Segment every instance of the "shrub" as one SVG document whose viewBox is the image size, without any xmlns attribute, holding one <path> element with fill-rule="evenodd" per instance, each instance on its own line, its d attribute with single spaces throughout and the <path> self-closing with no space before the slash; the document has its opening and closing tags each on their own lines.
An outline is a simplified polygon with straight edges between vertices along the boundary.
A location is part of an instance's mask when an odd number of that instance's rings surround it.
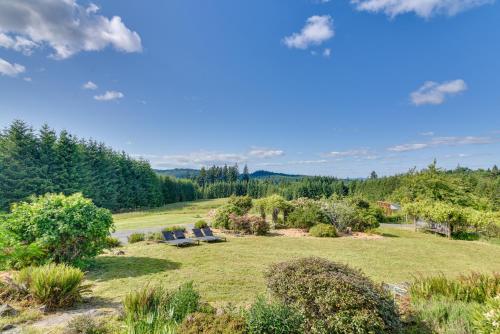
<svg viewBox="0 0 500 334">
<path fill-rule="evenodd" d="M 311 236 L 318 237 L 337 237 L 337 233 L 335 227 L 333 226 L 334 225 L 321 223 L 314 226 L 310 228 L 309 232 Z"/>
<path fill-rule="evenodd" d="M 119 239 L 115 237 L 108 236 L 107 238 L 106 236 L 106 248 L 110 248 L 108 249 L 119 247 L 121 246 L 121 243 Z"/>
<path fill-rule="evenodd" d="M 204 220 L 200 220 L 198 221 L 194 224 L 195 228 L 201 229 L 202 228 L 208 227 L 208 223 Z"/>
<path fill-rule="evenodd" d="M 245 319 L 241 317 L 229 314 L 218 315 L 202 313 L 194 313 L 185 319 L 179 328 L 178 333 L 187 334 L 247 334 Z"/>
<path fill-rule="evenodd" d="M 179 226 L 175 225 L 174 226 L 170 226 L 163 229 L 162 230 L 162 231 L 166 231 L 170 232 L 179 231 L 185 232 L 186 230 L 187 229 L 183 226 Z"/>
<path fill-rule="evenodd" d="M 267 285 L 273 295 L 282 303 L 295 307 L 304 315 L 306 320 L 305 325 L 306 332 L 321 333 L 397 333 L 401 326 L 398 314 L 393 300 L 381 287 L 376 285 L 359 271 L 344 265 L 317 258 L 311 257 L 281 263 L 273 265 L 266 274 Z"/>
<path fill-rule="evenodd" d="M 318 202 L 310 199 L 302 198 L 292 202 L 293 207 L 293 211 L 288 215 L 287 220 L 287 224 L 291 227 L 307 229 L 318 223 L 327 223 L 326 218 L 324 215 Z"/>
<path fill-rule="evenodd" d="M 250 334 L 300 334 L 304 332 L 303 329 L 304 318 L 298 311 L 286 305 L 279 303 L 267 303 L 263 297 L 259 297 L 246 314 L 247 326 Z"/>
<path fill-rule="evenodd" d="M 129 333 L 142 334 L 160 334 L 173 332 L 179 323 L 190 313 L 197 311 L 199 304 L 199 295 L 193 288 L 192 282 L 183 285 L 175 291 L 168 291 L 160 286 L 147 286 L 140 290 L 128 294 L 124 299 L 125 320 Z"/>
<path fill-rule="evenodd" d="M 162 233 L 158 232 L 149 232 L 146 236 L 146 240 L 151 241 L 163 241 L 164 239 Z"/>
<path fill-rule="evenodd" d="M 233 205 L 229 204 L 221 207 L 216 210 L 213 221 L 213 226 L 217 228 L 226 229 L 230 229 L 230 223 L 231 225 L 230 216 L 232 214 L 234 214 L 238 216 L 243 214 L 244 212 L 239 208 Z"/>
<path fill-rule="evenodd" d="M 41 248 L 38 243 L 34 243 L 26 245 L 17 240 L 15 234 L 0 227 L 0 270 L 7 269 L 20 269 L 32 265 L 41 264 L 46 256 L 44 252 Z"/>
<path fill-rule="evenodd" d="M 321 202 L 321 207 L 323 214 L 327 217 L 327 221 L 335 226 L 338 231 L 344 232 L 349 229 L 353 231 L 364 231 L 368 229 L 372 229 L 378 227 L 381 222 L 384 222 L 385 218 L 382 210 L 378 207 L 373 207 L 366 201 L 357 197 L 339 200 L 335 199 Z"/>
<path fill-rule="evenodd" d="M 64 264 L 49 264 L 39 267 L 33 267 L 25 268 L 18 273 L 15 278 L 16 283 L 25 287 L 33 299 L 37 302 L 46 306 L 51 309 L 71 306 L 82 299 L 83 295 L 90 292 L 90 285 L 83 285 L 84 274 L 80 269 L 71 267 Z"/>
<path fill-rule="evenodd" d="M 233 206 L 239 209 L 240 210 L 240 214 L 245 214 L 249 212 L 252 207 L 253 206 L 251 197 L 247 196 L 236 196 L 232 195 L 228 200 L 228 204 Z"/>
<path fill-rule="evenodd" d="M 441 296 L 453 300 L 467 302 L 473 302 L 484 303 L 486 299 L 494 297 L 500 294 L 500 274 L 495 273 L 491 275 L 476 273 L 470 273 L 472 274 L 459 276 L 457 279 L 449 279 L 443 275 L 439 275 L 430 277 L 416 277 L 409 290 L 410 294 L 413 299 L 429 299 L 434 296 Z"/>
<path fill-rule="evenodd" d="M 111 332 L 105 321 L 101 319 L 96 319 L 96 318 L 83 315 L 75 317 L 69 321 L 66 328 L 63 332 L 63 334 L 106 334 Z"/>
<path fill-rule="evenodd" d="M 143 233 L 131 233 L 127 238 L 129 243 L 135 243 L 140 242 L 145 240 L 145 234 Z"/>
<path fill-rule="evenodd" d="M 45 254 L 45 262 L 67 263 L 78 266 L 83 266 L 100 253 L 107 245 L 105 240 L 114 224 L 110 210 L 99 208 L 94 205 L 90 199 L 86 199 L 80 193 L 69 196 L 62 195 L 48 194 L 40 197 L 31 197 L 30 201 L 18 203 L 12 206 L 11 213 L 4 223 L 6 229 L 15 234 L 17 239 L 24 244 L 38 244 Z"/>
<path fill-rule="evenodd" d="M 270 228 L 268 223 L 261 217 L 252 215 L 247 215 L 239 216 L 232 213 L 229 218 L 230 222 L 229 228 L 232 230 L 241 232 L 247 234 L 263 235 L 267 234 Z"/>
<path fill-rule="evenodd" d="M 489 298 L 483 306 L 478 306 L 473 317 L 472 323 L 475 333 L 479 334 L 500 333 L 500 295 L 493 298 Z"/>
</svg>

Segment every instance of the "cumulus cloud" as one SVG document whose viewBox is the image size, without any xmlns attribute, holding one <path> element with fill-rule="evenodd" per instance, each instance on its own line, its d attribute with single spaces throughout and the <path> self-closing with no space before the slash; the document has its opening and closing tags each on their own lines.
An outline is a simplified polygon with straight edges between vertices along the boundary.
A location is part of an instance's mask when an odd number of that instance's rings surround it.
<svg viewBox="0 0 500 334">
<path fill-rule="evenodd" d="M 469 9 L 487 4 L 493 3 L 495 0 L 351 0 L 351 3 L 355 5 L 356 9 L 361 11 L 376 12 L 374 13 L 382 12 L 391 17 L 412 12 L 421 17 L 428 18 L 438 14 L 442 14 L 450 16 L 456 15 L 458 13 Z"/>
<path fill-rule="evenodd" d="M 124 97 L 124 94 L 118 91 L 106 91 L 104 94 L 100 95 L 95 95 L 94 98 L 95 100 L 100 101 L 110 101 L 120 99 Z"/>
<path fill-rule="evenodd" d="M 429 141 L 424 143 L 419 143 L 403 144 L 394 146 L 387 149 L 388 151 L 397 152 L 401 152 L 414 151 L 423 149 L 431 147 L 442 146 L 451 146 L 468 145 L 487 144 L 494 143 L 496 139 L 489 137 L 463 136 L 464 137 L 454 136 L 449 137 L 437 137 L 433 138 Z"/>
<path fill-rule="evenodd" d="M 95 82 L 89 81 L 85 83 L 82 86 L 83 89 L 90 90 L 94 90 L 98 88 L 97 84 L 93 83 Z"/>
<path fill-rule="evenodd" d="M 10 76 L 11 77 L 15 77 L 19 74 L 25 72 L 25 67 L 22 65 L 15 63 L 11 63 L 1 58 L 0 59 L 0 75 Z"/>
<path fill-rule="evenodd" d="M 438 105 L 443 103 L 448 96 L 452 96 L 462 92 L 466 90 L 467 86 L 464 80 L 460 79 L 439 83 L 431 81 L 426 82 L 416 91 L 411 93 L 410 96 L 412 103 L 418 106 L 426 104 Z"/>
<path fill-rule="evenodd" d="M 48 45 L 54 50 L 53 57 L 57 59 L 64 59 L 82 51 L 97 51 L 109 46 L 124 52 L 138 52 L 142 51 L 141 39 L 137 32 L 131 30 L 124 24 L 119 16 L 114 16 L 110 18 L 97 14 L 99 7 L 92 3 L 86 8 L 78 4 L 76 0 L 2 0 L 0 4 L 0 46 L 10 48 L 30 55 L 34 48 L 44 45 Z"/>
<path fill-rule="evenodd" d="M 331 49 L 329 48 L 325 48 L 323 51 L 323 56 L 326 57 L 330 57 L 331 55 Z"/>
<path fill-rule="evenodd" d="M 283 150 L 271 149 L 258 149 L 257 148 L 250 150 L 248 153 L 249 156 L 260 158 L 268 158 L 281 156 L 285 155 Z"/>
<path fill-rule="evenodd" d="M 308 18 L 305 25 L 299 33 L 294 33 L 291 35 L 284 38 L 283 43 L 290 48 L 306 49 L 312 46 L 320 45 L 334 36 L 333 19 L 328 15 L 320 16 L 316 15 Z"/>
</svg>

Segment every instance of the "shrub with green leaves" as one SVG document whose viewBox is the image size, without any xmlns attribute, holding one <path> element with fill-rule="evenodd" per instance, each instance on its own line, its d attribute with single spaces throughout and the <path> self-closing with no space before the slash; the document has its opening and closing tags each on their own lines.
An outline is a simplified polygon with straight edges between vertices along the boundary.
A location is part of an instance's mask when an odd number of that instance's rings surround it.
<svg viewBox="0 0 500 334">
<path fill-rule="evenodd" d="M 25 268 L 18 272 L 14 278 L 16 284 L 25 287 L 31 297 L 38 303 L 45 305 L 50 309 L 53 309 L 71 306 L 80 301 L 83 295 L 90 292 L 90 285 L 83 284 L 84 278 L 84 274 L 80 269 L 69 266 L 65 264 L 49 264 L 38 267 L 31 267 Z"/>
<path fill-rule="evenodd" d="M 304 333 L 303 325 L 304 323 L 304 318 L 298 311 L 293 308 L 283 304 L 275 302 L 269 303 L 262 297 L 258 297 L 257 301 L 253 304 L 246 314 L 247 326 L 250 334 L 299 334 Z"/>
<path fill-rule="evenodd" d="M 121 242 L 118 238 L 109 236 L 107 237 L 106 238 L 106 248 L 112 249 L 110 248 L 116 248 L 121 246 Z"/>
<path fill-rule="evenodd" d="M 208 223 L 204 220 L 201 220 L 197 221 L 194 225 L 195 228 L 199 229 L 208 227 Z"/>
<path fill-rule="evenodd" d="M 186 227 L 182 226 L 174 225 L 162 229 L 162 231 L 172 232 L 176 231 L 180 231 L 184 232 L 186 231 Z"/>
<path fill-rule="evenodd" d="M 138 232 L 130 234 L 127 238 L 130 244 L 139 242 L 144 241 L 146 236 L 145 235 L 144 233 L 136 233 Z"/>
<path fill-rule="evenodd" d="M 293 211 L 289 214 L 287 218 L 287 222 L 288 226 L 298 228 L 308 229 L 316 224 L 321 223 L 326 223 L 328 222 L 320 206 L 319 202 L 311 199 L 301 198 L 292 202 L 293 207 Z"/>
<path fill-rule="evenodd" d="M 40 197 L 31 197 L 30 201 L 13 204 L 10 214 L 3 224 L 6 229 L 14 234 L 17 240 L 27 245 L 36 244 L 44 251 L 46 262 L 66 263 L 82 267 L 99 254 L 107 247 L 106 240 L 113 226 L 113 221 L 110 210 L 99 208 L 89 199 L 84 198 L 81 193 L 68 196 L 61 194 L 48 194 Z"/>
<path fill-rule="evenodd" d="M 252 198 L 248 196 L 237 196 L 233 195 L 228 199 L 228 204 L 233 206 L 239 209 L 241 213 L 241 214 L 245 214 L 249 212 L 253 205 L 252 202 Z"/>
<path fill-rule="evenodd" d="M 231 213 L 230 217 L 230 222 L 229 229 L 247 234 L 262 235 L 266 235 L 269 231 L 270 227 L 268 223 L 262 217 L 258 216 L 245 214 L 246 215 L 239 216 Z"/>
<path fill-rule="evenodd" d="M 248 333 L 246 327 L 245 319 L 243 317 L 229 314 L 224 314 L 220 315 L 201 313 L 195 313 L 188 316 L 179 327 L 178 333 L 187 334 L 244 334 Z"/>
<path fill-rule="evenodd" d="M 335 263 L 321 258 L 309 257 L 276 264 L 271 266 L 265 275 L 267 280 L 267 285 L 273 296 L 282 303 L 294 307 L 305 316 L 305 332 L 320 333 L 398 333 L 401 328 L 399 316 L 394 302 L 390 295 L 359 271 L 342 264 Z"/>
<path fill-rule="evenodd" d="M 441 275 L 426 277 L 419 277 L 415 278 L 410 287 L 409 291 L 412 299 L 429 299 L 432 297 L 439 296 L 458 301 L 484 303 L 488 298 L 492 298 L 500 294 L 500 274 L 496 273 L 491 274 L 491 275 L 473 272 L 468 275 L 462 275 L 455 279 L 448 278 L 441 274 Z"/>
<path fill-rule="evenodd" d="M 222 206 L 216 210 L 212 225 L 216 228 L 225 229 L 230 229 L 230 223 L 231 225 L 230 216 L 233 214 L 239 216 L 244 214 L 244 211 L 234 205 L 228 204 L 223 206 Z"/>
<path fill-rule="evenodd" d="M 334 225 L 321 223 L 314 226 L 310 228 L 309 232 L 311 236 L 318 237 L 337 237 L 337 233 L 335 227 L 333 226 Z"/>
<path fill-rule="evenodd" d="M 169 291 L 161 286 L 147 286 L 135 292 L 129 293 L 124 299 L 125 320 L 127 327 L 129 333 L 140 334 L 156 334 L 173 333 L 177 327 L 184 319 L 189 314 L 197 311 L 199 307 L 199 295 L 194 289 L 192 283 L 186 283 L 178 289 L 174 291 Z"/>
<path fill-rule="evenodd" d="M 44 262 L 46 255 L 38 243 L 24 244 L 16 239 L 16 235 L 0 226 L 0 270 L 9 269 L 20 269 L 31 265 L 35 265 Z"/>
<path fill-rule="evenodd" d="M 475 313 L 474 313 L 472 322 L 475 333 L 480 334 L 500 333 L 500 295 L 497 295 L 496 297 L 488 299 L 485 304 L 477 307 Z"/>
</svg>

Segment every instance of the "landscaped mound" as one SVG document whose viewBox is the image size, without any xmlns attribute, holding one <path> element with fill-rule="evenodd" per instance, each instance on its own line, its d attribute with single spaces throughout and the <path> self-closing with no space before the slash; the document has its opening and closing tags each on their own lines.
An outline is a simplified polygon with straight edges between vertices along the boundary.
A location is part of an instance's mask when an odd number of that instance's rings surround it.
<svg viewBox="0 0 500 334">
<path fill-rule="evenodd" d="M 328 261 L 320 258 L 311 257 L 276 264 L 272 266 L 266 274 L 268 288 L 275 297 L 284 304 L 296 307 L 306 318 L 306 332 L 313 333 L 396 333 L 400 331 L 401 325 L 397 310 L 393 300 L 388 294 L 359 271 L 342 264 Z"/>
</svg>

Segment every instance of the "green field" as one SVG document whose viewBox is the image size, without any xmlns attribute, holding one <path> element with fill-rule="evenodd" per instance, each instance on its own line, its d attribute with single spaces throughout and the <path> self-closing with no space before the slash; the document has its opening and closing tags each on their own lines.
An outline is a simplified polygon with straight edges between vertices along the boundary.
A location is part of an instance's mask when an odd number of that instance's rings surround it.
<svg viewBox="0 0 500 334">
<path fill-rule="evenodd" d="M 113 215 L 117 232 L 118 231 L 154 227 L 159 227 L 167 225 L 183 224 L 188 223 L 193 223 L 205 217 L 210 210 L 217 208 L 227 201 L 225 199 L 216 199 L 212 200 L 202 200 L 190 202 L 182 202 L 165 205 L 164 207 L 149 210 L 118 214 Z"/>
<path fill-rule="evenodd" d="M 160 282 L 169 287 L 174 287 L 192 279 L 206 301 L 217 304 L 230 302 L 241 305 L 251 302 L 257 294 L 266 292 L 263 274 L 269 264 L 293 258 L 314 255 L 340 262 L 359 268 L 376 281 L 394 283 L 411 280 L 414 275 L 443 273 L 449 277 L 472 271 L 491 272 L 500 270 L 500 247 L 490 243 L 452 240 L 437 236 L 389 227 L 378 229 L 385 237 L 378 240 L 367 240 L 347 238 L 324 239 L 307 237 L 299 238 L 277 236 L 255 237 L 230 237 L 226 243 L 206 244 L 185 248 L 178 248 L 162 244 L 144 242 L 123 247 L 125 255 L 121 256 L 105 255 L 98 257 L 96 266 L 88 272 L 88 278 L 94 285 L 95 296 L 118 301 L 130 290 L 139 288 L 150 282 Z M 119 215 L 115 215 L 118 229 L 129 229 L 191 222 L 204 216 L 211 209 L 220 205 L 223 199 L 190 203 L 180 203 L 157 210 Z"/>
</svg>

